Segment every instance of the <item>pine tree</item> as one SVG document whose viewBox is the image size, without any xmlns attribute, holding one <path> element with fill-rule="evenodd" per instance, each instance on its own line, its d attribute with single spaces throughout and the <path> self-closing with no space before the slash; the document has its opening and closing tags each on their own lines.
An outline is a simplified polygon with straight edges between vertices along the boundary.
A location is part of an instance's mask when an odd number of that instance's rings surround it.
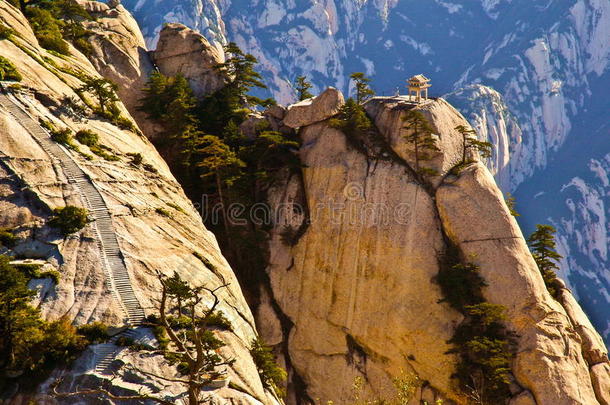
<svg viewBox="0 0 610 405">
<path fill-rule="evenodd" d="M 370 80 L 371 79 L 367 78 L 363 72 L 355 72 L 350 75 L 350 79 L 354 82 L 356 90 L 356 103 L 359 105 L 363 103 L 374 95 L 376 93 L 369 87 Z"/>
<path fill-rule="evenodd" d="M 510 214 L 516 217 L 520 216 L 520 215 L 516 210 L 516 200 L 514 196 L 510 193 L 506 193 L 505 201 L 509 210 Z"/>
<path fill-rule="evenodd" d="M 556 250 L 556 243 L 554 237 L 556 230 L 552 225 L 544 225 L 538 224 L 535 231 L 529 236 L 528 241 L 532 255 L 541 273 L 549 293 L 557 300 L 560 292 L 556 272 L 559 268 L 557 263 L 562 257 Z"/>
<path fill-rule="evenodd" d="M 201 141 L 202 146 L 198 152 L 202 159 L 197 165 L 204 170 L 202 177 L 214 176 L 216 181 L 216 188 L 223 215 L 223 221 L 227 238 L 230 233 L 230 229 L 226 212 L 226 201 L 223 190 L 225 184 L 232 184 L 239 175 L 241 170 L 246 165 L 243 161 L 239 159 L 235 152 L 225 143 L 219 137 L 212 135 L 204 135 Z"/>
<path fill-rule="evenodd" d="M 313 87 L 311 83 L 307 81 L 305 76 L 298 76 L 295 82 L 295 86 L 297 93 L 299 101 L 300 101 L 314 97 L 314 95 L 308 91 Z"/>
<path fill-rule="evenodd" d="M 88 77 L 84 79 L 83 85 L 77 90 L 83 92 L 90 92 L 94 94 L 98 101 L 101 114 L 104 115 L 107 109 L 111 109 L 115 102 L 119 101 L 119 100 L 116 94 L 118 87 L 115 83 L 103 78 Z"/>
<path fill-rule="evenodd" d="M 405 113 L 402 120 L 405 124 L 404 128 L 411 131 L 410 135 L 404 136 L 406 140 L 414 145 L 415 163 L 415 170 L 417 173 L 421 173 L 420 165 L 419 164 L 420 160 L 429 160 L 430 158 L 429 152 L 438 151 L 439 149 L 432 136 L 433 130 L 424 115 L 420 111 L 410 110 Z"/>
<path fill-rule="evenodd" d="M 252 340 L 250 348 L 250 352 L 262 381 L 265 387 L 273 389 L 279 397 L 285 394 L 281 387 L 283 383 L 287 378 L 287 374 L 285 370 L 278 366 L 276 357 L 273 352 L 271 347 L 267 345 L 259 337 Z"/>
<path fill-rule="evenodd" d="M 180 164 L 184 168 L 186 179 L 191 179 L 193 175 L 191 167 L 196 166 L 197 153 L 203 133 L 199 128 L 199 123 L 196 115 L 197 101 L 186 78 L 180 74 L 174 77 L 168 77 L 158 72 L 153 72 L 146 86 L 143 90 L 144 96 L 141 100 L 140 110 L 146 112 L 149 118 L 156 120 L 161 123 L 165 130 L 164 138 L 174 142 L 174 148 L 178 150 L 181 156 Z"/>
<path fill-rule="evenodd" d="M 228 79 L 228 83 L 224 90 L 226 96 L 232 109 L 240 108 L 246 105 L 256 106 L 265 104 L 266 100 L 262 100 L 257 97 L 249 95 L 250 90 L 254 88 L 266 89 L 267 87 L 262 81 L 262 76 L 253 67 L 259 62 L 252 54 L 244 54 L 235 42 L 231 42 L 225 46 L 225 53 L 228 57 L 225 62 L 220 64 L 215 67 L 219 71 L 223 72 Z"/>
<path fill-rule="evenodd" d="M 484 158 L 491 157 L 492 145 L 491 143 L 483 141 L 479 141 L 476 136 L 476 131 L 463 125 L 460 125 L 454 128 L 462 135 L 462 159 L 461 163 L 463 164 L 467 163 L 466 159 L 467 151 L 468 149 L 472 149 L 478 152 Z"/>
</svg>

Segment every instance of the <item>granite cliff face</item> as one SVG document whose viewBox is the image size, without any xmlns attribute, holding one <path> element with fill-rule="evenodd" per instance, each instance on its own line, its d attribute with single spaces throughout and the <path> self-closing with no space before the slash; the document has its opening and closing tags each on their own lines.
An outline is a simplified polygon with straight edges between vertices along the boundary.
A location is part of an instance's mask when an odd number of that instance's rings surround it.
<svg viewBox="0 0 610 405">
<path fill-rule="evenodd" d="M 41 260 L 60 273 L 58 285 L 45 280 L 33 280 L 31 286 L 39 291 L 37 302 L 45 318 L 51 320 L 66 317 L 78 325 L 100 320 L 119 329 L 156 310 L 160 289 L 157 273 L 171 275 L 176 272 L 193 285 L 215 286 L 229 284 L 221 293 L 221 311 L 232 323 L 232 331 L 215 331 L 227 345 L 221 350 L 221 356 L 237 360 L 228 370 L 231 383 L 207 392 L 214 400 L 245 404 L 274 404 L 278 402 L 263 386 L 248 350 L 250 342 L 257 334 L 253 318 L 233 273 L 220 251 L 214 236 L 205 229 L 198 214 L 149 140 L 137 131 L 124 130 L 92 114 L 81 115 L 73 106 L 84 104 L 75 91 L 84 76 L 97 77 L 103 73 L 122 84 L 121 95 L 128 94 L 127 88 L 140 86 L 148 65 L 137 27 L 121 8 L 112 10 L 102 3 L 83 3 L 98 16 L 95 26 L 93 64 L 73 47 L 69 57 L 59 57 L 40 48 L 22 13 L 3 1 L 0 5 L 0 21 L 16 32 L 10 39 L 0 40 L 0 54 L 14 63 L 23 77 L 20 87 L 3 85 L 5 93 L 0 96 L 0 225 L 13 230 L 21 240 L 12 250 L 2 248 L 2 252 Z M 65 378 L 60 389 L 68 391 L 107 384 L 115 394 L 137 394 L 143 392 L 180 401 L 185 387 L 139 373 L 114 379 L 107 369 L 118 370 L 125 364 L 137 365 L 140 370 L 170 377 L 177 373 L 161 355 L 132 351 L 109 344 L 91 345 L 70 369 L 54 371 L 52 378 L 36 390 L 36 401 L 47 401 L 50 381 L 59 377 Z M 56 128 L 94 131 L 112 159 L 93 156 L 87 146 L 78 144 L 79 152 L 54 143 L 39 124 L 39 120 L 50 121 Z M 93 221 L 77 234 L 65 238 L 47 224 L 52 209 L 70 204 L 87 208 Z M 146 342 L 154 342 L 149 331 L 138 327 L 134 335 Z M 15 396 L 6 403 L 29 403 L 32 394 Z M 130 153 L 140 153 L 143 159 L 141 166 L 134 164 Z M 89 399 L 80 397 L 59 403 L 87 403 Z M 118 103 L 122 115 L 131 120 L 127 107 Z M 134 97 L 126 97 L 133 107 Z M 92 97 L 84 95 L 89 102 L 94 102 Z"/>
<path fill-rule="evenodd" d="M 279 220 L 270 240 L 270 295 L 256 312 L 262 335 L 275 344 L 286 341 L 284 354 L 300 379 L 305 383 L 307 397 L 328 400 L 350 397 L 354 378 L 364 376 L 369 392 L 382 397 L 392 390 L 391 378 L 404 370 L 415 372 L 425 383 L 416 397 L 431 401 L 440 398 L 463 403 L 450 379 L 456 359 L 447 353 L 447 341 L 463 316 L 447 306 L 434 279 L 439 270 L 439 258 L 450 242 L 459 247 L 463 257 L 481 266 L 481 273 L 489 285 L 483 290 L 487 301 L 507 307 L 507 326 L 518 335 L 518 350 L 512 369 L 515 379 L 512 404 L 607 404 L 607 354 L 603 342 L 566 288 L 559 303 L 548 293 L 519 228 L 491 174 L 480 162 L 470 164 L 457 175 L 449 170 L 461 159 L 460 136 L 453 128 L 466 120 L 442 98 L 414 105 L 405 98 L 374 98 L 365 105 L 381 134 L 375 147 L 359 150 L 346 135 L 329 125 L 330 115 L 316 109 L 317 101 L 307 103 L 311 111 L 304 111 L 303 103 L 289 108 L 284 122 L 298 122 L 303 143 L 300 154 L 304 166 L 302 179 L 289 175 L 269 196 Z M 412 107 L 422 112 L 433 126 L 439 151 L 425 164 L 439 173 L 422 184 L 414 174 L 413 146 L 406 142 L 401 115 Z M 296 241 L 286 241 L 287 228 L 304 230 Z M 343 98 L 324 94 L 319 97 L 336 100 L 335 110 Z M 284 316 L 290 320 L 290 329 L 280 328 Z M 269 315 L 279 308 L 282 312 L 277 319 Z M 296 205 L 307 209 L 290 209 Z"/>
<path fill-rule="evenodd" d="M 66 316 L 79 324 L 100 320 L 121 327 L 135 317 L 150 314 L 157 303 L 159 288 L 156 272 L 170 275 L 175 271 L 195 285 L 215 286 L 230 282 L 222 294 L 221 310 L 233 325 L 233 331 L 216 331 L 227 344 L 221 354 L 237 361 L 228 371 L 232 384 L 209 392 L 215 402 L 243 404 L 275 404 L 279 402 L 262 384 L 246 346 L 259 332 L 268 343 L 275 345 L 291 375 L 287 403 L 311 400 L 350 403 L 355 378 L 364 377 L 364 393 L 376 396 L 392 396 L 392 379 L 404 372 L 416 374 L 422 383 L 413 401 L 465 403 L 451 378 L 456 362 L 447 342 L 464 317 L 446 304 L 435 280 L 440 268 L 439 260 L 450 244 L 457 245 L 464 259 L 478 264 L 488 285 L 483 290 L 486 300 L 507 308 L 507 327 L 517 333 L 517 355 L 511 367 L 514 378 L 510 405 L 610 405 L 610 367 L 603 342 L 567 288 L 562 288 L 558 300 L 552 299 L 528 250 L 522 234 L 490 172 L 477 160 L 458 171 L 452 170 L 461 159 L 461 137 L 453 128 L 467 121 L 443 98 L 414 104 L 405 98 L 378 97 L 364 105 L 378 130 L 374 138 L 358 142 L 329 124 L 345 100 L 340 91 L 330 88 L 312 100 L 251 117 L 251 121 L 269 120 L 273 128 L 291 127 L 300 131 L 302 173 L 285 172 L 268 194 L 268 202 L 277 216 L 265 249 L 269 251 L 268 284 L 261 285 L 253 318 L 233 273 L 216 242 L 147 138 L 92 116 L 82 117 L 70 105 L 83 74 L 96 77 L 101 73 L 118 82 L 125 103 L 118 106 L 127 118 L 138 102 L 130 90 L 142 84 L 151 66 L 139 33 L 125 10 L 92 2 L 82 3 L 97 14 L 92 62 L 73 49 L 71 58 L 60 58 L 41 49 L 23 17 L 15 8 L 0 2 L 0 19 L 20 36 L 0 43 L 0 54 L 14 62 L 24 76 L 23 87 L 0 96 L 0 207 L 2 226 L 15 229 L 21 241 L 11 253 L 42 259 L 62 274 L 58 285 L 36 279 L 31 284 L 39 289 L 38 303 L 48 320 Z M 183 73 L 203 95 L 221 84 L 210 67 L 224 57 L 194 32 L 178 25 L 168 26 L 153 57 L 165 74 Z M 92 386 L 111 380 L 99 362 L 109 358 L 113 371 L 127 362 L 153 374 L 174 375 L 163 357 L 93 345 L 69 370 L 56 370 L 53 377 L 65 376 L 64 389 Z M 52 144 L 37 122 L 42 118 L 61 128 L 94 130 L 117 160 L 87 159 L 81 153 Z M 409 109 L 421 111 L 432 126 L 438 151 L 421 164 L 438 175 L 417 176 L 413 146 L 406 141 L 401 117 Z M 46 224 L 52 208 L 69 204 L 89 207 L 95 220 L 77 235 L 64 238 Z M 148 392 L 178 399 L 183 387 L 137 373 L 110 382 L 118 393 Z M 148 169 L 133 165 L 128 153 L 141 152 Z M 136 117 L 147 135 L 154 136 L 144 116 Z M 41 401 L 49 393 L 47 383 L 38 389 Z M 28 397 L 16 396 L 12 403 L 27 403 Z M 148 342 L 153 340 L 145 330 L 138 336 Z"/>
<path fill-rule="evenodd" d="M 179 22 L 200 30 L 214 45 L 234 41 L 261 60 L 268 84 L 275 97 L 283 103 L 294 101 L 293 79 L 301 74 L 309 77 L 320 91 L 331 85 L 345 92 L 350 91 L 348 75 L 356 71 L 366 72 L 372 79 L 377 93 L 387 95 L 404 86 L 405 77 L 422 72 L 432 78 L 434 94 L 453 94 L 447 98 L 483 136 L 495 140 L 497 154 L 488 164 L 503 190 L 514 194 L 522 204 L 520 222 L 529 233 L 536 223 L 553 222 L 565 242 L 564 253 L 570 252 L 571 259 L 562 262 L 562 272 L 596 326 L 610 337 L 609 261 L 595 246 L 610 238 L 608 202 L 600 203 L 609 190 L 588 167 L 606 161 L 610 72 L 610 3 L 605 0 L 548 1 L 544 0 L 482 0 L 462 1 L 432 0 L 424 2 L 373 0 L 330 0 L 310 2 L 287 0 L 123 0 L 142 25 L 148 43 L 153 45 L 164 22 Z M 554 196 L 548 199 L 535 197 L 542 193 Z M 565 157 L 570 159 L 570 167 L 561 164 Z M 484 85 L 488 90 L 472 88 Z"/>
</svg>

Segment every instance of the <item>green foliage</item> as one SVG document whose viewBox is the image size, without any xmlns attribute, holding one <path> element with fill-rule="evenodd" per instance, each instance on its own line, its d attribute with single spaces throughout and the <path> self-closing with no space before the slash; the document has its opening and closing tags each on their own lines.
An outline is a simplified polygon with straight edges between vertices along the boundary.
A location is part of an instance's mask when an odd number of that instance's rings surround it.
<svg viewBox="0 0 610 405">
<path fill-rule="evenodd" d="M 300 101 L 314 97 L 314 95 L 308 91 L 312 88 L 312 83 L 308 82 L 305 76 L 298 76 L 295 81 L 295 89 L 297 93 L 298 99 Z"/>
<path fill-rule="evenodd" d="M 64 207 L 54 209 L 54 214 L 47 224 L 52 227 L 59 228 L 64 235 L 68 235 L 77 232 L 86 226 L 90 222 L 88 218 L 88 212 L 86 209 L 69 205 Z"/>
<path fill-rule="evenodd" d="M 227 61 L 217 66 L 218 70 L 225 73 L 225 87 L 197 101 L 186 79 L 181 76 L 167 77 L 157 72 L 152 74 L 144 92 L 141 108 L 152 119 L 163 126 L 164 134 L 155 140 L 163 155 L 168 156 L 172 171 L 192 198 L 199 198 L 203 194 L 211 197 L 220 208 L 221 223 L 208 224 L 219 236 L 221 243 L 228 248 L 226 253 L 234 263 L 243 261 L 243 268 L 254 277 L 260 277 L 259 269 L 263 266 L 263 255 L 259 246 L 262 234 L 248 218 L 244 218 L 248 226 L 230 224 L 224 209 L 234 203 L 241 203 L 247 208 L 262 200 L 278 171 L 287 169 L 297 171 L 300 164 L 294 152 L 298 145 L 298 138 L 294 132 L 282 133 L 272 131 L 268 124 L 255 127 L 255 133 L 245 136 L 239 129 L 240 124 L 252 113 L 252 109 L 269 103 L 249 95 L 250 90 L 264 86 L 254 68 L 257 59 L 240 51 L 235 44 L 229 44 Z"/>
<path fill-rule="evenodd" d="M 377 397 L 373 399 L 367 397 L 364 390 L 365 384 L 365 379 L 359 376 L 355 378 L 352 387 L 352 400 L 346 403 L 353 405 L 408 405 L 416 395 L 418 390 L 425 384 L 416 374 L 401 371 L 400 375 L 391 379 L 394 387 L 395 393 L 389 398 L 381 398 Z M 334 405 L 334 401 L 327 401 L 326 405 Z M 427 402 L 423 401 L 421 405 L 427 405 Z M 442 402 L 436 402 L 436 405 L 442 405 Z"/>
<path fill-rule="evenodd" d="M 172 203 L 167 203 L 168 206 L 184 214 L 186 214 L 186 211 L 181 207 L 176 204 Z"/>
<path fill-rule="evenodd" d="M 213 272 L 217 272 L 218 270 L 215 265 L 210 262 L 205 256 L 198 252 L 193 252 L 193 255 L 199 260 L 209 269 Z"/>
<path fill-rule="evenodd" d="M 162 208 L 156 208 L 155 211 L 158 214 L 164 217 L 168 218 L 172 218 L 172 216 L 170 212 Z"/>
<path fill-rule="evenodd" d="M 82 21 L 93 19 L 90 14 L 79 4 L 77 0 L 55 0 L 51 1 L 47 0 L 22 0 L 19 5 L 27 18 L 41 46 L 52 52 L 55 52 L 60 55 L 69 55 L 69 48 L 66 40 L 71 41 L 75 47 L 88 56 L 91 54 L 93 48 L 88 39 L 92 32 L 84 28 Z"/>
<path fill-rule="evenodd" d="M 414 144 L 415 164 L 415 172 L 422 174 L 432 174 L 432 172 L 425 168 L 420 168 L 420 161 L 425 160 L 429 160 L 431 157 L 430 153 L 435 152 L 440 150 L 432 136 L 433 130 L 431 126 L 421 111 L 413 110 L 408 110 L 401 119 L 405 124 L 404 128 L 409 130 L 411 132 L 404 137 L 408 142 Z"/>
<path fill-rule="evenodd" d="M 131 161 L 130 163 L 135 166 L 139 166 L 142 165 L 143 161 L 143 156 L 139 153 L 128 153 L 127 155 L 131 157 Z"/>
<path fill-rule="evenodd" d="M 10 80 L 13 81 L 22 81 L 22 76 L 17 69 L 13 63 L 8 59 L 0 55 L 0 80 L 6 81 Z"/>
<path fill-rule="evenodd" d="M 88 92 L 94 95 L 97 99 L 99 107 L 99 113 L 104 116 L 108 113 L 110 113 L 109 119 L 116 119 L 119 113 L 115 103 L 119 100 L 116 94 L 118 87 L 115 83 L 103 78 L 87 77 L 83 77 L 83 85 L 76 90 L 79 92 Z"/>
<path fill-rule="evenodd" d="M 237 154 L 218 136 L 206 135 L 201 138 L 201 148 L 197 150 L 202 159 L 197 166 L 203 169 L 202 177 L 213 175 L 224 177 L 227 182 L 231 183 L 241 168 L 245 166 L 244 162 L 238 158 Z"/>
<path fill-rule="evenodd" d="M 473 305 L 483 300 L 481 290 L 486 284 L 484 280 L 480 275 L 478 266 L 471 263 L 462 264 L 458 263 L 450 266 L 445 265 L 440 270 L 437 276 L 437 281 L 441 288 L 444 299 L 451 307 L 459 311 L 463 311 L 466 306 Z"/>
<path fill-rule="evenodd" d="M 178 152 L 180 165 L 186 177 L 192 176 L 189 170 L 194 164 L 194 155 L 198 147 L 203 134 L 199 129 L 199 125 L 196 114 L 197 101 L 186 79 L 181 75 L 170 77 L 165 76 L 159 72 L 153 72 L 146 86 L 143 91 L 145 95 L 142 99 L 140 109 L 147 113 L 148 117 L 162 124 L 165 131 L 164 138 L 172 142 L 172 149 Z"/>
<path fill-rule="evenodd" d="M 221 329 L 228 330 L 232 330 L 232 325 L 231 323 L 222 312 L 218 311 L 210 313 L 203 318 L 203 322 L 209 327 L 215 327 Z"/>
<path fill-rule="evenodd" d="M 17 264 L 13 266 L 20 271 L 29 279 L 43 279 L 48 278 L 52 280 L 56 284 L 58 284 L 60 279 L 60 274 L 55 270 L 42 271 L 42 266 L 35 264 L 24 264 Z"/>
<path fill-rule="evenodd" d="M 475 151 L 480 154 L 483 158 L 487 158 L 491 157 L 492 149 L 492 144 L 488 142 L 483 141 L 479 141 L 476 136 L 476 131 L 470 128 L 468 128 L 462 125 L 460 125 L 454 128 L 462 135 L 462 163 L 467 163 L 466 157 L 467 153 L 467 150 L 471 149 Z"/>
<path fill-rule="evenodd" d="M 371 150 L 382 150 L 385 148 L 380 143 L 380 137 L 375 126 L 366 113 L 363 106 L 359 105 L 353 98 L 349 98 L 343 106 L 341 107 L 337 116 L 329 121 L 330 126 L 344 132 L 349 143 L 358 150 L 368 156 Z M 380 156 L 374 156 L 376 159 Z"/>
<path fill-rule="evenodd" d="M 511 376 L 510 365 L 515 352 L 514 334 L 506 330 L 504 324 L 505 308 L 485 301 L 481 290 L 487 285 L 479 273 L 479 267 L 472 263 L 461 263 L 457 247 L 450 246 L 442 260 L 439 273 L 436 278 L 446 302 L 464 315 L 465 319 L 457 328 L 450 342 L 453 346 L 450 352 L 458 354 L 459 360 L 454 377 L 458 380 L 461 389 L 469 398 L 478 398 L 476 403 L 503 403 L 510 395 L 509 385 Z"/>
<path fill-rule="evenodd" d="M 79 130 L 76 134 L 75 136 L 76 140 L 82 144 L 90 147 L 98 145 L 99 137 L 97 134 L 90 130 Z"/>
<path fill-rule="evenodd" d="M 454 337 L 449 342 L 454 344 L 453 352 L 459 354 L 461 360 L 458 364 L 456 375 L 461 384 L 463 390 L 471 396 L 475 395 L 483 400 L 483 403 L 498 403 L 510 397 L 511 363 L 515 350 L 514 336 L 507 332 L 503 324 L 505 307 L 483 302 L 478 304 L 465 307 L 465 313 L 468 317 L 456 330 Z"/>
<path fill-rule="evenodd" d="M 0 24 L 0 40 L 8 39 L 16 32 L 9 27 L 1 23 Z"/>
<path fill-rule="evenodd" d="M 6 248 L 13 248 L 17 243 L 18 239 L 10 230 L 4 229 L 0 229 L 0 245 L 4 246 Z"/>
<path fill-rule="evenodd" d="M 554 237 L 556 230 L 552 225 L 543 225 L 537 224 L 536 231 L 531 234 L 528 239 L 528 243 L 534 259 L 541 273 L 548 291 L 556 299 L 558 299 L 560 290 L 556 272 L 559 268 L 557 263 L 562 257 L 556 250 L 556 243 Z"/>
<path fill-rule="evenodd" d="M 76 133 L 75 138 L 82 144 L 88 146 L 92 153 L 108 161 L 116 161 L 120 160 L 117 156 L 108 152 L 112 150 L 105 145 L 99 144 L 99 135 L 89 130 L 81 130 Z"/>
<path fill-rule="evenodd" d="M 350 75 L 350 78 L 354 83 L 356 91 L 356 103 L 359 105 L 363 103 L 373 96 L 376 93 L 369 87 L 370 79 L 366 77 L 364 73 L 360 72 L 355 72 Z"/>
<path fill-rule="evenodd" d="M 274 390 L 278 396 L 284 396 L 285 392 L 283 391 L 282 386 L 287 377 L 286 371 L 277 364 L 277 360 L 272 350 L 272 348 L 265 344 L 259 337 L 251 341 L 250 352 L 262 381 L 265 386 Z"/>
<path fill-rule="evenodd" d="M 510 193 L 506 193 L 505 201 L 509 210 L 510 214 L 516 217 L 520 216 L 520 215 L 516 210 L 516 201 L 514 196 Z"/>
<path fill-rule="evenodd" d="M 65 364 L 73 359 L 87 345 L 87 340 L 77 333 L 76 329 L 65 319 L 52 322 L 45 322 L 40 316 L 40 311 L 30 305 L 30 300 L 35 296 L 35 292 L 27 288 L 28 278 L 19 270 L 9 264 L 9 258 L 5 256 L 0 256 L 0 391 L 12 379 L 20 377 L 31 384 L 33 379 L 43 379 L 47 371 L 59 365 Z"/>
<path fill-rule="evenodd" d="M 90 149 L 94 154 L 108 161 L 120 161 L 119 157 L 114 154 L 107 152 L 111 150 L 107 146 L 99 144 L 98 144 L 91 146 Z"/>
<path fill-rule="evenodd" d="M 253 55 L 244 53 L 233 41 L 225 46 L 225 54 L 228 56 L 225 62 L 216 66 L 216 69 L 223 73 L 228 80 L 227 84 L 221 91 L 224 95 L 231 111 L 237 109 L 245 105 L 250 106 L 262 105 L 264 106 L 269 104 L 269 100 L 262 100 L 256 97 L 249 95 L 250 90 L 254 88 L 267 89 L 266 85 L 262 81 L 262 76 L 253 67 L 259 62 Z"/>
<path fill-rule="evenodd" d="M 109 333 L 107 325 L 101 322 L 94 322 L 80 326 L 79 326 L 77 330 L 79 334 L 85 337 L 90 344 L 97 344 L 102 343 L 108 341 L 109 337 Z"/>
<path fill-rule="evenodd" d="M 36 37 L 43 48 L 57 52 L 64 55 L 69 55 L 69 49 L 68 45 L 64 40 L 62 34 L 63 22 L 57 19 L 50 10 L 41 8 L 32 7 L 28 7 L 25 14 Z"/>
<path fill-rule="evenodd" d="M 93 33 L 82 26 L 82 21 L 87 20 L 92 20 L 92 16 L 75 0 L 55 0 L 53 9 L 55 17 L 59 19 L 63 22 L 61 29 L 63 38 L 72 42 L 74 46 L 86 56 L 90 56 L 94 50 L 88 38 Z"/>
<path fill-rule="evenodd" d="M 72 132 L 69 128 L 65 128 L 63 129 L 57 130 L 51 133 L 51 139 L 56 142 L 59 143 L 66 145 L 72 145 Z"/>
</svg>

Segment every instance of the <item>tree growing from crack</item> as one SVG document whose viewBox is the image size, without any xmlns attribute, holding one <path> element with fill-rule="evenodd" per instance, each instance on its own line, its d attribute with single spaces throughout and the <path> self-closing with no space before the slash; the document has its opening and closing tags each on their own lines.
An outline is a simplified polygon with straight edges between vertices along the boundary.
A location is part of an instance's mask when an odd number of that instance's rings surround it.
<svg viewBox="0 0 610 405">
<path fill-rule="evenodd" d="M 404 137 L 408 142 L 414 145 L 415 165 L 415 170 L 418 174 L 422 174 L 422 168 L 420 168 L 420 161 L 430 159 L 430 152 L 440 151 L 432 135 L 433 131 L 431 126 L 421 111 L 409 110 L 404 115 L 402 119 L 404 123 L 404 128 L 410 131 L 410 133 Z"/>
<path fill-rule="evenodd" d="M 454 128 L 461 134 L 462 138 L 462 157 L 461 164 L 469 163 L 467 160 L 467 150 L 473 150 L 481 155 L 481 157 L 486 158 L 491 157 L 492 148 L 492 144 L 488 142 L 484 141 L 479 141 L 476 136 L 476 131 L 463 125 L 460 125 Z"/>
<path fill-rule="evenodd" d="M 191 405 L 206 403 L 210 400 L 203 397 L 202 391 L 213 382 L 224 377 L 225 368 L 233 364 L 234 360 L 223 358 L 217 351 L 225 345 L 215 334 L 213 326 L 218 324 L 221 317 L 225 323 L 229 322 L 219 314 L 217 308 L 221 301 L 217 293 L 228 286 L 226 283 L 215 288 L 201 287 L 191 287 L 176 274 L 172 277 L 159 276 L 161 287 L 161 295 L 157 316 L 149 317 L 150 325 L 161 329 L 163 338 L 157 338 L 167 360 L 178 365 L 178 375 L 170 377 L 155 374 L 130 365 L 125 368 L 165 382 L 182 384 L 186 390 L 186 404 Z M 177 399 L 141 393 L 127 396 L 115 395 L 106 387 L 70 392 L 60 392 L 58 388 L 63 380 L 57 380 L 53 385 L 53 393 L 55 397 L 62 398 L 93 396 L 119 401 L 138 401 L 149 400 L 160 404 L 169 405 L 175 404 Z M 208 306 L 204 305 L 204 301 L 211 299 L 212 304 Z"/>
</svg>

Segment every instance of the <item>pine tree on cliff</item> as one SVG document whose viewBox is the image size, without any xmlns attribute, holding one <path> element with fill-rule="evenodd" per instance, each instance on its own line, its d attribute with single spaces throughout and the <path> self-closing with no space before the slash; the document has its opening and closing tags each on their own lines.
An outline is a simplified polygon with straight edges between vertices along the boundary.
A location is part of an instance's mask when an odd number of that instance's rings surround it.
<svg viewBox="0 0 610 405">
<path fill-rule="evenodd" d="M 253 67 L 259 62 L 253 55 L 244 53 L 234 42 L 230 42 L 224 49 L 228 57 L 224 63 L 218 64 L 215 68 L 225 74 L 229 81 L 226 87 L 225 93 L 232 108 L 237 109 L 245 106 L 267 105 L 270 100 L 263 100 L 249 94 L 250 90 L 254 88 L 267 89 L 267 87 L 262 81 L 262 76 Z"/>
<path fill-rule="evenodd" d="M 241 169 L 245 166 L 244 162 L 238 158 L 236 154 L 223 140 L 216 136 L 211 135 L 207 135 L 202 138 L 202 146 L 197 152 L 202 159 L 197 165 L 204 170 L 202 177 L 214 176 L 219 200 L 221 207 L 223 218 L 223 223 L 228 241 L 230 242 L 230 227 L 226 211 L 227 202 L 223 190 L 225 184 L 232 184 L 235 179 L 239 177 Z"/>
<path fill-rule="evenodd" d="M 199 129 L 199 125 L 196 114 L 197 101 L 186 78 L 180 74 L 174 77 L 167 77 L 158 72 L 153 72 L 146 86 L 143 90 L 144 96 L 141 100 L 140 110 L 146 112 L 149 118 L 156 120 L 162 125 L 165 131 L 163 138 L 174 141 L 173 149 L 179 151 L 181 158 L 179 162 L 183 170 L 179 175 L 183 180 L 192 181 L 199 176 L 192 172 L 198 162 L 197 150 L 200 146 L 200 141 L 204 134 Z"/>
<path fill-rule="evenodd" d="M 110 391 L 103 385 L 97 388 L 63 392 L 59 391 L 63 379 L 57 380 L 51 384 L 53 396 L 59 398 L 73 398 L 87 396 L 134 403 L 155 403 L 165 405 L 173 405 L 178 402 L 190 405 L 209 404 L 210 397 L 202 394 L 216 381 L 226 380 L 226 367 L 230 367 L 236 361 L 223 355 L 220 349 L 226 346 L 215 329 L 231 330 L 231 323 L 217 310 L 220 303 L 219 292 L 229 285 L 224 284 L 214 288 L 203 286 L 195 288 L 187 284 L 177 274 L 170 278 L 159 275 L 161 286 L 161 296 L 157 316 L 149 317 L 150 326 L 154 326 L 155 334 L 160 344 L 155 352 L 161 352 L 174 360 L 174 364 L 178 364 L 177 374 L 168 376 L 145 371 L 132 364 L 126 364 L 125 369 L 132 373 L 136 373 L 169 383 L 180 383 L 186 390 L 184 398 L 177 401 L 176 397 L 168 398 L 160 395 L 139 393 L 121 395 Z M 185 310 L 182 316 L 175 316 L 179 313 L 178 305 L 182 305 Z"/>
<path fill-rule="evenodd" d="M 557 300 L 559 293 L 559 287 L 556 272 L 559 268 L 557 263 L 562 257 L 556 250 L 556 243 L 554 237 L 556 230 L 552 225 L 544 225 L 538 224 L 535 231 L 529 236 L 528 241 L 532 255 L 541 273 L 549 293 Z"/>
<path fill-rule="evenodd" d="M 240 124 L 246 117 L 250 107 L 260 106 L 264 107 L 275 104 L 274 100 L 270 98 L 264 100 L 249 94 L 251 90 L 256 89 L 264 90 L 268 88 L 262 81 L 262 76 L 255 69 L 258 60 L 251 54 L 245 54 L 235 43 L 231 42 L 224 48 L 227 58 L 225 62 L 215 66 L 215 69 L 224 74 L 226 84 L 223 88 L 205 98 L 202 102 L 200 110 L 200 120 L 203 124 L 202 128 L 205 132 L 213 134 L 222 134 L 230 120 Z"/>
<path fill-rule="evenodd" d="M 404 115 L 402 120 L 405 124 L 404 128 L 412 132 L 404 137 L 406 140 L 414 145 L 415 165 L 415 171 L 421 174 L 420 163 L 421 160 L 429 160 L 430 158 L 429 152 L 438 151 L 439 149 L 432 136 L 433 130 L 431 126 L 421 111 L 409 110 Z"/>
<path fill-rule="evenodd" d="M 103 78 L 88 77 L 84 79 L 84 84 L 78 88 L 78 91 L 83 92 L 89 92 L 95 95 L 98 101 L 100 111 L 103 116 L 119 99 L 116 94 L 118 87 L 116 84 Z"/>
<path fill-rule="evenodd" d="M 371 89 L 369 83 L 370 83 L 370 79 L 366 77 L 363 72 L 355 72 L 350 75 L 350 79 L 354 82 L 356 90 L 356 104 L 361 105 L 375 94 L 374 90 Z"/>
<path fill-rule="evenodd" d="M 492 145 L 491 143 L 483 141 L 479 141 L 476 136 L 476 131 L 463 125 L 460 125 L 454 128 L 461 134 L 462 138 L 462 164 L 468 163 L 466 159 L 467 151 L 471 149 L 481 154 L 482 157 L 486 158 L 491 157 Z"/>
<path fill-rule="evenodd" d="M 298 76 L 295 81 L 295 89 L 297 93 L 299 101 L 300 101 L 314 97 L 314 95 L 308 91 L 313 87 L 311 83 L 307 81 L 305 76 Z"/>
</svg>

